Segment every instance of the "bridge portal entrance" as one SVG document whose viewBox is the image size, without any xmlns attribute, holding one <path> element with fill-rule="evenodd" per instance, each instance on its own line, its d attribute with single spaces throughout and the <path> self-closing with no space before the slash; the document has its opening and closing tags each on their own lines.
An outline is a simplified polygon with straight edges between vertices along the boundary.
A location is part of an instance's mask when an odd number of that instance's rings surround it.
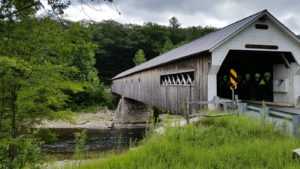
<svg viewBox="0 0 300 169">
<path fill-rule="evenodd" d="M 277 92 L 277 85 L 283 85 L 278 83 L 278 81 L 283 80 L 281 83 L 285 83 L 286 78 L 278 79 L 278 74 L 286 69 L 290 69 L 291 63 L 295 61 L 291 53 L 287 52 L 280 52 L 258 51 L 251 51 L 231 50 L 226 57 L 219 70 L 217 74 L 217 94 L 219 97 L 231 99 L 230 80 L 229 82 L 230 73 L 230 69 L 234 69 L 238 75 L 237 81 L 238 85 L 236 92 L 241 100 L 246 100 L 259 101 L 266 100 L 264 101 L 274 102 L 274 92 Z M 276 89 L 274 91 L 274 83 L 276 83 L 275 87 Z"/>
</svg>

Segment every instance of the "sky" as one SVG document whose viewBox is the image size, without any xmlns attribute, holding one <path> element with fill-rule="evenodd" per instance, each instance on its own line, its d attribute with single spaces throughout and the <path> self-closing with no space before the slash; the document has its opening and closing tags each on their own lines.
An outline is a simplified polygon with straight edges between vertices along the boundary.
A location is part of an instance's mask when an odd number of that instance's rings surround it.
<svg viewBox="0 0 300 169">
<path fill-rule="evenodd" d="M 296 34 L 300 34 L 300 0 L 116 0 L 112 3 L 108 3 L 101 0 L 97 0 L 92 4 L 86 5 L 78 3 L 80 0 L 72 0 L 72 5 L 65 10 L 65 18 L 70 20 L 77 21 L 84 19 L 88 20 L 91 19 L 97 21 L 107 20 L 111 19 L 123 23 L 129 23 L 142 24 L 148 22 L 152 22 L 164 25 L 169 25 L 169 18 L 175 16 L 179 21 L 182 27 L 195 26 L 211 26 L 220 28 L 248 16 L 263 10 L 266 9 Z"/>
</svg>

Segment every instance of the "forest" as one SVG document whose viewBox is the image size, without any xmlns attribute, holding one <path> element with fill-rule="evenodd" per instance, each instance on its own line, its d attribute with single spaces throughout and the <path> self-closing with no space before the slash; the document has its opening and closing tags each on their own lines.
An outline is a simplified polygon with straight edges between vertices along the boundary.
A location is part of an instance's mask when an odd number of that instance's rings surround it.
<svg viewBox="0 0 300 169">
<path fill-rule="evenodd" d="M 38 168 L 45 160 L 40 148 L 45 138 L 51 137 L 51 133 L 43 133 L 38 129 L 32 129 L 36 124 L 40 124 L 42 119 L 49 119 L 62 118 L 69 113 L 82 111 L 88 107 L 99 106 L 113 108 L 113 104 L 109 94 L 105 90 L 110 86 L 110 79 L 119 73 L 153 58 L 178 46 L 191 41 L 217 29 L 213 27 L 204 27 L 198 26 L 183 28 L 175 17 L 169 19 L 171 25 L 165 26 L 154 23 L 146 23 L 142 25 L 128 24 L 122 24 L 112 20 L 99 22 L 87 21 L 74 22 L 65 20 L 61 17 L 65 9 L 71 5 L 71 1 L 47 0 L 52 9 L 39 15 L 36 13 L 44 7 L 39 0 L 2 0 L 0 4 L 0 123 L 0 168 Z M 110 2 L 112 0 L 103 0 Z"/>
<path fill-rule="evenodd" d="M 191 41 L 217 29 L 213 27 L 206 27 L 196 26 L 184 28 L 181 27 L 179 22 L 175 17 L 169 18 L 169 26 L 158 25 L 158 24 L 149 22 L 142 25 L 126 24 L 121 24 L 111 20 L 98 23 L 94 22 L 89 22 L 88 24 L 93 36 L 93 41 L 97 46 L 95 53 L 96 62 L 95 66 L 99 73 L 100 80 L 105 84 L 109 86 L 110 79 L 119 73 L 135 66 L 133 59 L 138 50 L 143 50 L 146 60 L 149 60 L 172 49 Z"/>
</svg>

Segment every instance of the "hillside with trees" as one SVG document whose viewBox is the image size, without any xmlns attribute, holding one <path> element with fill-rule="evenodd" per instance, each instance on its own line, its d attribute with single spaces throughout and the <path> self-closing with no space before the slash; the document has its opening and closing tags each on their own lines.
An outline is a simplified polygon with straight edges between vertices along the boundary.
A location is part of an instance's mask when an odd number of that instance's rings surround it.
<svg viewBox="0 0 300 169">
<path fill-rule="evenodd" d="M 129 23 L 125 24 L 112 20 L 107 20 L 99 22 L 83 20 L 85 21 L 75 22 L 63 19 L 64 11 L 75 1 L 67 0 L 0 0 L 0 169 L 27 168 L 42 168 L 47 158 L 40 148 L 46 141 L 55 140 L 55 134 L 41 128 L 42 121 L 57 119 L 64 121 L 71 115 L 82 113 L 86 115 L 89 108 L 116 108 L 109 89 L 111 82 L 111 78 L 124 71 L 144 63 L 181 45 L 188 43 L 218 29 L 210 26 L 201 26 L 183 27 L 176 17 L 166 18 L 170 25 L 160 25 L 156 23 L 148 22 L 141 25 Z M 140 147 L 121 155 L 118 146 L 118 152 L 105 160 L 95 160 L 88 164 L 74 167 L 81 168 L 196 168 L 260 168 L 295 168 L 299 166 L 299 161 L 293 160 L 291 150 L 299 146 L 299 141 L 287 135 L 286 124 L 282 124 L 282 129 L 275 128 L 276 126 L 265 121 L 257 121 L 243 117 L 228 116 L 217 119 L 206 118 L 196 123 L 183 126 L 165 126 L 166 132 L 159 136 L 155 135 L 153 131 L 154 120 L 152 119 L 144 140 L 140 143 L 130 140 Z M 80 149 L 85 151 L 86 131 L 76 135 L 77 153 Z M 103 2 L 110 3 L 114 0 L 78 0 L 79 4 L 93 7 L 88 3 Z M 41 14 L 38 12 L 46 8 L 41 2 L 46 3 L 51 9 Z M 167 119 L 180 120 L 178 116 L 165 115 Z M 110 124 L 109 133 L 114 129 L 114 123 L 111 117 Z M 164 111 L 154 107 L 154 112 Z M 159 122 L 158 114 L 153 114 Z M 95 120 L 95 115 L 89 117 Z M 120 146 L 122 139 L 120 135 Z"/>
<path fill-rule="evenodd" d="M 41 154 L 40 147 L 45 137 L 41 137 L 40 133 L 38 129 L 32 129 L 32 126 L 40 123 L 42 119 L 46 119 L 59 118 L 73 110 L 73 106 L 76 101 L 84 102 L 88 97 L 91 102 L 95 102 L 91 96 L 85 93 L 94 93 L 103 91 L 102 87 L 97 76 L 97 71 L 94 67 L 95 62 L 94 51 L 98 46 L 92 42 L 93 36 L 92 32 L 81 24 L 63 20 L 58 17 L 71 3 L 54 0 L 48 1 L 48 4 L 52 7 L 52 11 L 40 17 L 36 17 L 37 11 L 43 7 L 40 1 L 36 0 L 19 1 L 13 0 L 0 2 L 0 100 L 0 168 L 35 168 L 39 162 L 43 162 L 44 158 Z M 96 97 L 101 103 L 106 101 L 101 94 Z"/>
<path fill-rule="evenodd" d="M 149 60 L 176 47 L 189 42 L 217 29 L 217 28 L 196 26 L 193 27 L 181 28 L 178 20 L 174 16 L 172 21 L 170 18 L 170 26 L 159 25 L 154 23 L 146 23 L 142 25 L 128 24 L 122 24 L 111 20 L 98 23 L 92 22 L 89 23 L 89 27 L 93 33 L 93 42 L 98 45 L 95 51 L 96 67 L 99 73 L 100 81 L 107 85 L 110 85 L 110 79 L 119 73 L 135 66 L 133 59 L 138 50 L 143 50 L 145 55 L 146 60 Z M 178 24 L 175 26 L 172 24 Z"/>
<path fill-rule="evenodd" d="M 15 0 L 6 0 L 0 2 L 0 90 L 0 168 L 22 168 L 26 167 L 33 168 L 40 162 L 44 160 L 40 150 L 44 138 L 49 136 L 41 135 L 40 130 L 29 129 L 45 119 L 61 118 L 72 111 L 80 111 L 91 106 L 105 106 L 112 107 L 112 102 L 108 93 L 104 90 L 110 83 L 111 78 L 121 72 L 142 63 L 170 50 L 181 44 L 186 43 L 214 30 L 212 27 L 196 27 L 182 28 L 175 17 L 170 20 L 170 26 L 164 26 L 153 23 L 147 23 L 143 25 L 123 24 L 113 21 L 93 22 L 73 22 L 64 20 L 60 17 L 72 1 L 49 0 L 48 4 L 53 9 L 38 17 L 36 12 L 44 8 L 40 0 L 19 1 Z M 112 0 L 103 0 L 110 2 Z"/>
</svg>

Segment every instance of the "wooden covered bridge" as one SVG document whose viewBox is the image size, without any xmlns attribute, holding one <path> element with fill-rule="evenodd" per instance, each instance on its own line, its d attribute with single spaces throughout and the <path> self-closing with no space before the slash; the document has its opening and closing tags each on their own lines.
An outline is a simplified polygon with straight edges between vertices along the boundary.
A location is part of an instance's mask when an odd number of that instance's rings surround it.
<svg viewBox="0 0 300 169">
<path fill-rule="evenodd" d="M 180 114 L 182 110 L 182 106 L 186 101 L 188 96 L 193 101 L 205 101 L 212 100 L 215 95 L 224 98 L 231 98 L 229 75 L 230 69 L 234 69 L 238 75 L 237 81 L 238 85 L 237 92 L 241 100 L 259 101 L 263 100 L 274 103 L 284 103 L 291 106 L 297 105 L 300 94 L 300 41 L 297 36 L 266 10 L 254 14 L 182 46 L 178 47 L 147 62 L 119 74 L 112 79 L 111 89 L 113 93 L 123 96 L 125 98 L 137 101 L 148 105 L 155 106 L 174 113 Z"/>
</svg>

